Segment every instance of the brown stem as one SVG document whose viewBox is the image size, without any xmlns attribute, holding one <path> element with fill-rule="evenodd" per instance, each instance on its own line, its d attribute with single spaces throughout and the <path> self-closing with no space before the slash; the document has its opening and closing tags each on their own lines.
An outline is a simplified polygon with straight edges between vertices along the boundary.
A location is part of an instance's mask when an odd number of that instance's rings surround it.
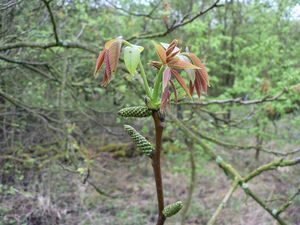
<svg viewBox="0 0 300 225">
<path fill-rule="evenodd" d="M 162 212 L 163 212 L 164 206 L 164 202 L 163 189 L 161 172 L 160 163 L 160 157 L 162 141 L 163 125 L 163 120 L 162 116 L 157 112 L 159 111 L 154 111 L 152 115 L 155 125 L 156 141 L 155 152 L 152 158 L 152 163 L 155 180 L 158 204 L 158 215 L 157 224 L 155 225 L 163 225 L 166 219 Z"/>
</svg>

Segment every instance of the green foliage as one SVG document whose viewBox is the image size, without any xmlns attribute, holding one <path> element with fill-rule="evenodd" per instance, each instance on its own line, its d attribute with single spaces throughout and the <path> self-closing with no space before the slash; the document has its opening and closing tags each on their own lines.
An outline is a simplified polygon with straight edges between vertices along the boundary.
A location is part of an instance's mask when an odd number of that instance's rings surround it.
<svg viewBox="0 0 300 225">
<path fill-rule="evenodd" d="M 128 46 L 124 48 L 124 59 L 125 65 L 131 75 L 134 75 L 138 66 L 140 62 L 140 54 L 143 50 L 143 48 L 139 46 L 131 45 L 133 46 Z"/>
</svg>

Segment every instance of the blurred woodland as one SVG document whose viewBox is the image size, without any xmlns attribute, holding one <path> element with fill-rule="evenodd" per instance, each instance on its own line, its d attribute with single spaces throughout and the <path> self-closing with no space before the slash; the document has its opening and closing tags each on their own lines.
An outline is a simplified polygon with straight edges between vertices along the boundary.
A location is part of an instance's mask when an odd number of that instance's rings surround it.
<svg viewBox="0 0 300 225">
<path fill-rule="evenodd" d="M 166 111 L 161 160 L 165 204 L 181 200 L 184 208 L 178 213 L 166 220 L 165 225 L 194 225 L 198 224 L 241 225 L 260 225 L 291 224 L 300 225 L 300 4 L 299 0 L 131 0 L 0 0 L 0 11 L 0 225 L 147 225 L 156 224 L 157 208 L 155 184 L 150 160 L 138 150 L 123 128 L 123 124 L 130 124 L 142 133 L 151 143 L 155 142 L 155 131 L 152 119 L 127 119 L 118 116 L 118 111 L 126 106 L 144 105 L 144 94 L 139 69 L 134 77 L 129 74 L 124 64 L 123 54 L 109 86 L 104 88 L 100 85 L 104 72 L 100 73 L 98 79 L 93 76 L 97 56 L 107 41 L 120 36 L 131 43 L 145 47 L 141 56 L 150 86 L 154 84 L 155 76 L 153 68 L 147 63 L 151 60 L 159 60 L 151 41 L 169 43 L 174 39 L 178 40 L 181 49 L 195 53 L 205 65 L 209 75 L 210 85 L 206 94 L 189 98 L 183 90 L 178 91 L 178 103 L 171 95 L 171 102 Z M 187 83 L 189 76 L 182 74 Z"/>
</svg>

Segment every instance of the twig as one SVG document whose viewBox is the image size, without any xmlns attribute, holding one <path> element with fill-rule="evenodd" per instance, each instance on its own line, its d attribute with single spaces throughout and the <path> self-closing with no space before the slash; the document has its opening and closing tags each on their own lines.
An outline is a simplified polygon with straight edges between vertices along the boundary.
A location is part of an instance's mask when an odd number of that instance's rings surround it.
<svg viewBox="0 0 300 225">
<path fill-rule="evenodd" d="M 280 218 L 279 215 L 274 214 L 274 211 L 270 208 L 265 203 L 262 199 L 258 197 L 255 193 L 250 190 L 250 188 L 244 188 L 244 192 L 248 195 L 254 200 L 264 209 L 281 225 L 287 225 L 287 223 Z"/>
<path fill-rule="evenodd" d="M 249 150 L 254 149 L 254 150 L 258 147 L 254 145 L 241 145 L 225 142 L 217 139 L 211 136 L 209 136 L 198 131 L 192 131 L 201 137 L 202 138 L 208 141 L 223 147 L 231 149 L 240 150 Z M 284 153 L 277 151 L 269 150 L 261 146 L 260 147 L 260 151 L 265 153 L 272 154 L 277 156 L 281 156 L 285 157 L 289 155 L 295 154 L 299 152 L 300 152 L 300 148 L 297 148 L 288 152 Z"/>
<path fill-rule="evenodd" d="M 36 48 L 47 49 L 56 47 L 71 48 L 76 48 L 84 50 L 94 54 L 98 54 L 99 53 L 97 49 L 96 51 L 97 48 L 91 47 L 87 45 L 77 42 L 72 42 L 64 41 L 60 40 L 60 41 L 56 43 L 56 42 L 41 43 L 35 42 L 23 42 L 6 44 L 2 46 L 0 46 L 0 51 L 4 51 L 12 49 L 25 48 Z"/>
<path fill-rule="evenodd" d="M 154 20 L 158 20 L 162 19 L 158 17 L 153 17 L 152 15 L 155 10 L 156 10 L 160 3 L 160 2 L 153 7 L 153 9 L 151 9 L 149 13 L 140 13 L 132 12 L 129 10 L 124 9 L 123 7 L 119 7 L 110 1 L 107 1 L 108 3 L 109 4 L 117 10 L 121 11 L 129 15 L 139 17 L 144 17 Z"/>
<path fill-rule="evenodd" d="M 286 202 L 287 203 L 285 203 L 278 209 L 276 214 L 279 215 L 283 212 L 292 204 L 294 199 L 300 194 L 300 186 L 299 186 L 297 191 L 291 196 L 290 196 Z"/>
<path fill-rule="evenodd" d="M 284 158 L 279 159 L 269 163 L 261 166 L 248 174 L 244 179 L 244 182 L 247 182 L 255 177 L 259 175 L 263 172 L 265 171 L 277 169 L 279 167 L 293 166 L 300 163 L 300 157 L 295 159 L 289 160 L 284 160 Z"/>
<path fill-rule="evenodd" d="M 184 204 L 184 207 L 181 214 L 181 225 L 185 225 L 186 215 L 192 202 L 192 198 L 195 186 L 196 174 L 196 169 L 195 154 L 192 142 L 190 142 L 186 139 L 185 141 L 189 151 L 190 161 L 191 172 L 190 175 L 190 181 L 188 189 L 188 194 L 187 199 Z"/>
<path fill-rule="evenodd" d="M 243 182 L 246 179 L 243 179 L 237 170 L 230 164 L 225 162 L 220 156 L 216 155 L 212 149 L 207 145 L 196 135 L 180 121 L 174 116 L 170 114 L 169 116 L 175 121 L 181 131 L 186 135 L 191 138 L 201 146 L 204 152 L 214 160 L 216 161 L 220 168 L 222 168 L 224 172 L 227 176 L 233 180 L 237 180 L 236 179 L 240 181 L 239 185 L 243 188 L 244 192 L 254 200 L 264 209 L 281 225 L 286 225 L 286 223 L 281 219 L 279 215 L 273 213 L 273 210 L 266 205 L 263 200 L 260 199 L 256 194 L 251 191 L 247 184 Z M 262 171 L 258 173 L 251 175 L 251 179 L 258 175 L 262 172 L 271 169 L 273 165 L 274 164 L 267 164 L 267 166 L 265 165 L 260 167 L 260 168 L 264 168 L 263 170 L 258 168 L 258 171 Z M 297 159 L 293 161 L 293 163 L 289 162 L 286 164 L 294 165 L 300 161 L 300 159 Z M 277 165 L 277 167 L 281 164 Z"/>
<path fill-rule="evenodd" d="M 59 42 L 58 34 L 55 21 L 53 13 L 50 6 L 50 2 L 45 1 L 47 0 L 42 0 L 44 3 L 47 9 L 50 16 L 50 19 L 52 24 L 55 40 L 56 43 L 60 43 Z"/>
<path fill-rule="evenodd" d="M 249 100 L 243 100 L 243 98 L 228 99 L 222 100 L 213 100 L 205 102 L 180 102 L 177 104 L 188 105 L 207 106 L 210 105 L 224 105 L 228 104 L 247 105 L 260 104 L 262 103 L 276 101 L 282 101 L 286 99 L 280 99 L 284 94 L 288 92 L 288 88 L 287 90 L 286 88 L 278 94 L 274 96 L 266 96 L 261 99 Z"/>
<path fill-rule="evenodd" d="M 45 62 L 35 62 L 31 61 L 19 60 L 10 58 L 4 55 L 1 55 L 0 53 L 0 59 L 5 61 L 8 62 L 18 64 L 24 65 L 39 66 L 46 66 L 49 65 Z"/>
<path fill-rule="evenodd" d="M 202 11 L 201 11 L 188 20 L 179 22 L 180 23 L 176 23 L 176 21 L 169 27 L 165 30 L 165 31 L 157 33 L 152 33 L 135 35 L 126 39 L 126 40 L 131 41 L 137 39 L 147 39 L 161 37 L 165 36 L 177 29 L 190 23 L 191 23 L 198 18 L 202 16 L 213 9 L 222 5 L 218 5 L 218 4 L 220 0 L 217 0 L 209 7 L 206 10 Z"/>
<path fill-rule="evenodd" d="M 226 205 L 228 201 L 229 200 L 236 189 L 238 187 L 239 181 L 238 179 L 235 179 L 232 184 L 229 190 L 225 196 L 212 216 L 207 224 L 208 225 L 213 225 L 215 223 L 218 216 L 221 212 L 221 211 Z"/>
</svg>

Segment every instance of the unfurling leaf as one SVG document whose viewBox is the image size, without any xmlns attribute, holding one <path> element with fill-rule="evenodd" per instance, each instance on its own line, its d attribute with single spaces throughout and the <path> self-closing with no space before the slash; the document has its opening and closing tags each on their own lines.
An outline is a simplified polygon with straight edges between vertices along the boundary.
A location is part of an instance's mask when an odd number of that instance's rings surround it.
<svg viewBox="0 0 300 225">
<path fill-rule="evenodd" d="M 189 62 L 181 60 L 179 57 L 174 57 L 168 62 L 168 66 L 175 69 L 200 69 L 200 68 L 194 65 Z"/>
<path fill-rule="evenodd" d="M 125 47 L 124 52 L 124 57 L 125 65 L 130 74 L 133 75 L 136 71 L 138 65 L 140 61 L 140 54 L 143 49 L 139 46 L 132 45 L 134 46 L 129 46 Z"/>
<path fill-rule="evenodd" d="M 163 211 L 164 216 L 166 217 L 170 217 L 174 215 L 180 211 L 183 206 L 183 203 L 181 201 L 177 201 L 179 202 L 176 202 L 165 207 Z"/>
<path fill-rule="evenodd" d="M 121 51 L 122 41 L 121 39 L 115 39 L 115 41 L 111 43 L 109 48 L 108 51 L 109 61 L 111 69 L 111 72 L 114 73 L 116 71 L 120 55 Z"/>
<path fill-rule="evenodd" d="M 135 106 L 133 107 L 129 107 L 121 109 L 118 113 L 120 116 L 125 117 L 147 117 L 151 115 L 152 115 L 152 110 L 145 106 Z"/>
<path fill-rule="evenodd" d="M 140 134 L 132 127 L 128 125 L 124 125 L 124 128 L 129 135 L 132 139 L 133 141 L 142 152 L 146 155 L 150 157 L 153 155 L 154 151 L 154 149 L 152 145 Z"/>
<path fill-rule="evenodd" d="M 160 45 L 156 43 L 154 45 L 158 56 L 159 56 L 160 59 L 163 64 L 167 64 L 166 63 L 167 58 L 165 49 Z"/>
<path fill-rule="evenodd" d="M 176 70 L 171 70 L 172 74 L 173 74 L 180 85 L 185 91 L 190 98 L 191 98 L 190 92 L 189 89 L 186 84 L 184 80 Z"/>
<path fill-rule="evenodd" d="M 99 53 L 99 55 L 97 59 L 95 68 L 94 75 L 96 78 L 99 76 L 97 75 L 99 70 L 100 70 L 105 58 L 105 55 L 107 50 L 105 49 L 103 50 Z"/>
</svg>

